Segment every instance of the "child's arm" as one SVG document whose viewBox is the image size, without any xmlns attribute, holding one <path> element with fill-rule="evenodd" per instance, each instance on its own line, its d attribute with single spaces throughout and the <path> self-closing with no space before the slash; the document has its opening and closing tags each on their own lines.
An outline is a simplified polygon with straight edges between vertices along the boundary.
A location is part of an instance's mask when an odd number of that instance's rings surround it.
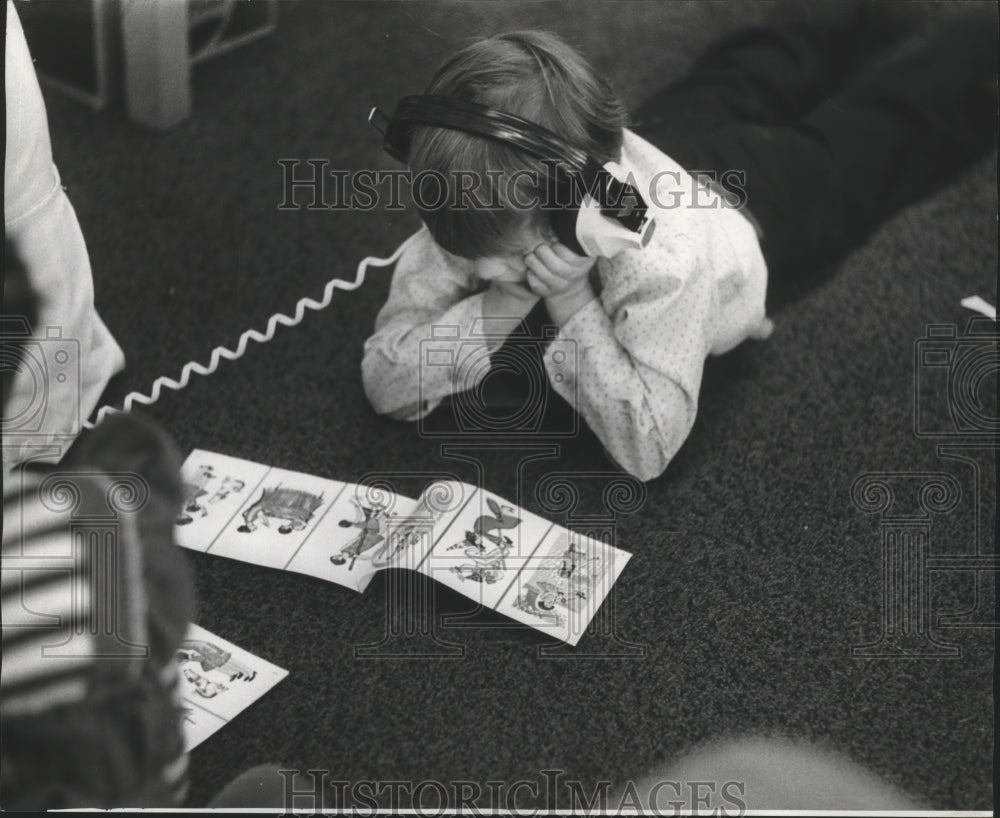
<svg viewBox="0 0 1000 818">
<path fill-rule="evenodd" d="M 416 420 L 433 410 L 447 395 L 473 388 L 488 368 L 475 365 L 499 346 L 537 299 L 528 291 L 515 285 L 496 285 L 478 291 L 470 263 L 444 253 L 424 227 L 413 245 L 399 258 L 393 277 L 389 297 L 376 319 L 375 332 L 365 343 L 362 373 L 366 395 L 377 412 L 403 420 Z"/>
<path fill-rule="evenodd" d="M 693 273 L 684 281 L 664 273 L 646 276 L 616 270 L 600 300 L 595 297 L 564 320 L 552 315 L 560 325 L 560 339 L 574 341 L 575 355 L 557 362 L 551 347 L 545 358 L 552 387 L 576 408 L 603 443 L 610 457 L 628 472 L 646 481 L 661 475 L 688 436 L 694 422 L 703 367 L 708 351 L 705 328 L 713 301 L 713 288 L 707 275 Z"/>
<path fill-rule="evenodd" d="M 99 316 L 94 302 L 94 284 L 88 251 L 75 211 L 64 189 L 53 158 L 45 103 L 14 3 L 4 3 L 7 24 L 5 46 L 6 140 L 4 202 L 5 238 L 23 266 L 28 288 L 38 299 L 32 336 L 43 340 L 39 349 L 44 363 L 53 348 L 71 348 L 69 364 L 46 367 L 45 384 L 35 382 L 35 367 L 18 367 L 5 374 L 5 396 L 8 406 L 34 406 L 41 386 L 45 391 L 44 408 L 25 425 L 14 419 L 4 440 L 3 459 L 10 466 L 25 460 L 57 462 L 79 430 L 79 421 L 93 411 L 112 376 L 125 367 L 123 352 Z M 61 332 L 62 343 L 46 342 L 48 327 Z"/>
</svg>

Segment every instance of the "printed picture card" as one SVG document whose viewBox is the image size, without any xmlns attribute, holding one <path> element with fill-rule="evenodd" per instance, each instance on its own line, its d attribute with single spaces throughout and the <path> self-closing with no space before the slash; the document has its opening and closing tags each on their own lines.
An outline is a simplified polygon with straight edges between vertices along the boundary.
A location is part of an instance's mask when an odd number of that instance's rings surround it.
<svg viewBox="0 0 1000 818">
<path fill-rule="evenodd" d="M 197 625 L 191 624 L 176 654 L 180 679 L 180 693 L 184 715 L 185 749 L 189 750 L 201 743 L 258 700 L 288 675 L 288 671 L 246 651 Z"/>
<path fill-rule="evenodd" d="M 417 570 L 488 608 L 575 646 L 630 558 L 630 553 L 566 529 L 479 487 L 447 479 L 431 481 L 416 500 L 394 493 L 379 485 L 351 484 L 276 468 L 196 449 L 186 461 L 182 472 L 187 496 L 177 522 L 177 542 L 188 548 L 272 568 L 297 572 L 363 592 L 376 572 L 388 567 Z"/>
</svg>

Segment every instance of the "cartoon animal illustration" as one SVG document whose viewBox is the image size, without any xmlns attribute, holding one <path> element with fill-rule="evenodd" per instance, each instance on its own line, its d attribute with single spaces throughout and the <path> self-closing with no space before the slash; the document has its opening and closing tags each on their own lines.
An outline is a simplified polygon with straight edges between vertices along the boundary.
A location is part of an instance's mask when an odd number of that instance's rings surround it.
<svg viewBox="0 0 1000 818">
<path fill-rule="evenodd" d="M 232 653 L 213 643 L 194 639 L 185 639 L 179 646 L 175 655 L 183 677 L 193 688 L 198 695 L 204 698 L 214 698 L 230 688 L 226 683 L 239 680 L 250 682 L 258 675 L 255 670 L 233 657 Z"/>
<path fill-rule="evenodd" d="M 386 543 L 377 554 L 372 554 L 367 557 L 374 561 L 376 557 L 384 555 L 388 547 L 385 530 L 385 526 L 387 519 L 387 510 L 385 505 L 374 503 L 370 506 L 363 506 L 354 501 L 356 507 L 361 513 L 361 517 L 356 522 L 344 519 L 339 522 L 340 527 L 356 527 L 361 529 L 361 533 L 342 549 L 340 553 L 330 557 L 330 561 L 336 565 L 344 565 L 349 560 L 348 570 L 352 570 L 357 559 L 364 554 L 382 543 Z"/>
<path fill-rule="evenodd" d="M 462 581 L 468 580 L 488 584 L 494 583 L 503 576 L 506 566 L 505 559 L 512 547 L 512 543 L 509 539 L 505 538 L 489 552 L 484 552 L 480 549 L 469 547 L 465 549 L 465 554 L 472 560 L 472 564 L 467 564 L 451 567 L 451 571 L 457 574 Z"/>
<path fill-rule="evenodd" d="M 512 540 L 504 534 L 493 533 L 514 528 L 521 523 L 520 518 L 513 516 L 515 510 L 512 506 L 501 505 L 491 498 L 487 498 L 486 502 L 493 515 L 482 515 L 474 522 L 472 531 L 467 531 L 465 540 L 451 546 L 446 550 L 453 550 L 470 544 L 482 552 L 486 548 L 484 541 L 490 542 L 497 546 L 505 545 L 512 546 Z"/>
<path fill-rule="evenodd" d="M 191 523 L 194 518 L 189 515 L 197 513 L 201 517 L 205 517 L 208 513 L 207 509 L 199 502 L 201 498 L 207 495 L 207 486 L 215 477 L 213 466 L 202 464 L 198 469 L 191 482 L 183 481 L 184 498 L 182 506 L 185 513 L 181 514 L 174 522 L 178 525 L 185 525 Z"/>
<path fill-rule="evenodd" d="M 220 693 L 228 690 L 227 686 L 219 682 L 214 682 L 190 667 L 183 667 L 182 673 L 185 680 L 191 684 L 197 694 L 204 698 L 214 698 Z"/>
<path fill-rule="evenodd" d="M 555 610 L 559 606 L 566 607 L 566 594 L 559 588 L 544 580 L 532 581 L 527 584 L 525 592 L 516 599 L 514 603 L 515 607 L 549 621 L 558 624 L 563 624 L 563 617 Z"/>
<path fill-rule="evenodd" d="M 593 589 L 604 575 L 604 565 L 601 556 L 589 553 L 574 541 L 569 541 L 562 553 L 557 552 L 543 562 L 525 584 L 522 591 L 514 603 L 515 607 L 560 625 L 564 623 L 564 616 L 558 609 L 565 611 L 578 611 L 592 595 Z"/>
<path fill-rule="evenodd" d="M 303 530 L 311 520 L 315 512 L 323 504 L 323 494 L 317 495 L 301 490 L 284 487 L 280 485 L 263 489 L 260 499 L 243 512 L 244 524 L 236 529 L 242 533 L 252 533 L 262 524 L 269 528 L 271 518 L 286 521 L 276 529 L 282 534 Z"/>
<path fill-rule="evenodd" d="M 232 653 L 212 643 L 201 640 L 184 639 L 177 650 L 176 655 L 178 663 L 195 663 L 206 673 L 215 671 L 227 678 L 230 682 L 236 680 L 252 681 L 256 676 L 256 671 L 242 662 L 233 658 Z"/>
</svg>

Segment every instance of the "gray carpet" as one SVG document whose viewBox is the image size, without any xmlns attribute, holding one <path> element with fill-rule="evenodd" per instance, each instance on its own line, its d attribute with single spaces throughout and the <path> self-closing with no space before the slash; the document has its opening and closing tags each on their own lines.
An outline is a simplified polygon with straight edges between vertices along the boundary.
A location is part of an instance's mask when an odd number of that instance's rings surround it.
<svg viewBox="0 0 1000 818">
<path fill-rule="evenodd" d="M 239 771 L 264 760 L 328 771 L 335 780 L 544 781 L 542 770 L 557 769 L 589 790 L 602 778 L 620 786 L 713 740 L 750 735 L 789 737 L 842 753 L 934 809 L 988 809 L 992 801 L 995 576 L 945 559 L 994 551 L 996 458 L 988 436 L 954 437 L 946 368 L 914 366 L 929 324 L 950 325 L 962 337 L 970 317 L 959 299 L 977 293 L 996 304 L 997 236 L 996 167 L 992 157 L 885 225 L 824 284 L 777 313 L 774 337 L 709 362 L 696 429 L 665 476 L 649 484 L 641 507 L 616 518 L 617 542 L 635 555 L 614 590 L 612 627 L 586 636 L 577 650 L 542 656 L 546 637 L 472 611 L 463 629 L 433 618 L 436 635 L 462 649 L 462 658 L 357 658 L 356 647 L 381 642 L 396 578 L 379 579 L 362 595 L 306 577 L 192 553 L 200 598 L 199 624 L 290 670 L 289 679 L 194 752 L 192 805 L 200 804 Z M 418 92 L 437 63 L 470 36 L 529 26 L 555 30 L 577 45 L 633 105 L 684 68 L 704 43 L 764 11 L 761 3 L 435 3 L 301 2 L 283 5 L 277 34 L 194 70 L 194 117 L 170 134 L 151 133 L 129 125 L 120 104 L 98 114 L 47 90 L 55 155 L 91 249 L 99 310 L 127 353 L 129 368 L 109 396 L 117 398 L 208 354 L 307 294 L 318 297 L 329 277 L 351 277 L 364 254 L 386 255 L 418 225 L 412 213 L 283 211 L 280 159 L 327 158 L 333 168 L 390 167 L 365 119 L 369 108 Z M 529 460 L 523 447 L 474 451 L 482 470 L 442 452 L 441 440 L 372 414 L 358 375 L 363 342 L 388 291 L 389 272 L 374 270 L 358 292 L 338 293 L 332 306 L 145 410 L 181 443 L 350 482 L 374 471 L 400 475 L 399 489 L 415 494 L 431 472 L 450 471 L 552 518 L 534 488 L 554 471 L 577 475 L 579 516 L 605 513 L 603 493 L 611 467 L 589 431 L 561 443 L 557 457 Z M 884 630 L 882 539 L 897 516 L 923 526 L 935 564 L 927 573 L 926 625 L 907 644 L 954 656 L 853 656 L 851 647 L 879 642 Z M 895 505 L 880 512 L 852 499 L 852 484 L 867 473 L 888 473 Z M 925 473 L 949 474 L 959 494 L 948 511 L 928 511 Z M 469 611 L 464 600 L 438 586 L 416 583 L 438 616 Z M 985 418 L 996 418 L 996 370 L 977 387 Z M 523 790 L 518 806 L 546 805 Z"/>
</svg>

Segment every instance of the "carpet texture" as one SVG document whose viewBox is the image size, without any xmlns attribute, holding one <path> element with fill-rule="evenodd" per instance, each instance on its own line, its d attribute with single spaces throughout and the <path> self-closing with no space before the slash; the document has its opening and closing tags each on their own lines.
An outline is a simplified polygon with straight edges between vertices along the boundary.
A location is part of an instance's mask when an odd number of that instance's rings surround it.
<svg viewBox="0 0 1000 818">
<path fill-rule="evenodd" d="M 952 437 L 947 365 L 927 366 L 915 355 L 931 324 L 949 325 L 963 338 L 971 315 L 958 302 L 972 293 L 997 303 L 996 158 L 989 158 L 887 223 L 825 282 L 775 314 L 775 334 L 708 363 L 695 430 L 663 477 L 639 488 L 634 510 L 613 514 L 617 544 L 634 553 L 608 604 L 610 626 L 587 635 L 576 650 L 555 649 L 543 635 L 475 611 L 464 599 L 432 582 L 410 584 L 431 607 L 434 633 L 459 656 L 360 658 L 356 648 L 382 642 L 399 576 L 377 578 L 364 595 L 302 576 L 193 553 L 203 626 L 291 671 L 288 679 L 193 753 L 191 805 L 201 805 L 238 772 L 267 760 L 345 781 L 536 782 L 538 798 L 522 787 L 517 806 L 546 806 L 543 770 L 560 770 L 590 793 L 601 779 L 621 787 L 711 741 L 763 735 L 804 742 L 838 753 L 934 809 L 988 809 L 992 801 L 995 576 L 946 559 L 994 552 L 996 456 L 988 435 Z M 282 3 L 275 35 L 194 69 L 194 116 L 173 132 L 157 134 L 129 125 L 120 104 L 98 114 L 46 90 L 55 156 L 91 250 L 99 310 L 126 352 L 129 367 L 107 395 L 113 401 L 199 359 L 307 295 L 318 297 L 331 276 L 350 278 L 363 255 L 387 255 L 419 225 L 412 212 L 281 210 L 282 159 L 328 159 L 332 168 L 393 167 L 366 121 L 368 109 L 420 91 L 436 65 L 470 37 L 518 28 L 553 29 L 578 46 L 632 106 L 684 69 L 704 44 L 767 11 L 763 3 L 315 2 Z M 603 513 L 614 469 L 588 430 L 568 439 L 531 438 L 493 448 L 457 437 L 431 437 L 372 413 L 359 381 L 362 345 L 388 292 L 389 270 L 371 270 L 365 285 L 247 354 L 141 412 L 164 426 L 186 451 L 196 447 L 353 483 L 374 472 L 397 476 L 397 489 L 414 497 L 435 473 L 451 472 L 561 523 Z M 882 541 L 896 517 L 925 531 L 935 563 L 927 572 L 919 640 L 930 651 L 953 645 L 953 655 L 900 658 L 852 655 L 852 647 L 879 642 L 885 629 Z M 868 511 L 851 485 L 868 473 L 889 473 L 893 507 Z M 557 513 L 535 488 L 554 473 L 565 473 L 578 489 L 577 506 Z M 947 511 L 936 511 L 923 486 L 932 472 L 951 476 L 958 492 Z M 996 417 L 996 365 L 969 398 L 987 420 Z M 564 407 L 555 406 L 555 423 L 572 421 Z M 989 349 L 988 335 L 961 348 Z M 469 446 L 457 458 L 443 443 Z"/>
</svg>

